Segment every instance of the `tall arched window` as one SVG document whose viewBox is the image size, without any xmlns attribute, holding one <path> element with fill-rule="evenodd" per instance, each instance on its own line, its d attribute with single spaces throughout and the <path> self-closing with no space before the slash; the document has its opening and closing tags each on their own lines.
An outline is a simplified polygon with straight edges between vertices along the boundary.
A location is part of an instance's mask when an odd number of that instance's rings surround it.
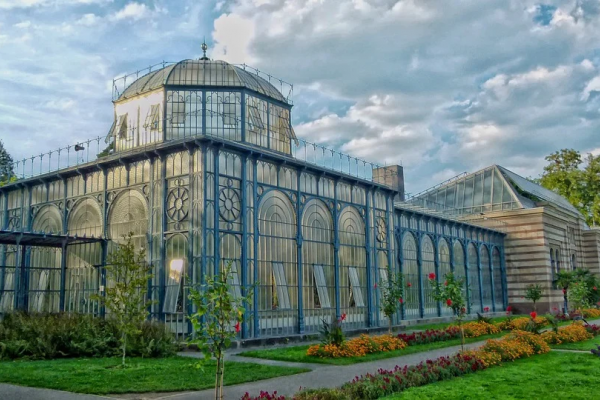
<svg viewBox="0 0 600 400">
<path fill-rule="evenodd" d="M 306 203 L 302 217 L 302 230 L 303 244 L 302 249 L 303 263 L 302 267 L 303 277 L 303 306 L 305 314 L 305 330 L 310 331 L 317 331 L 321 326 L 321 319 L 327 316 L 335 318 L 335 278 L 333 244 L 333 219 L 327 206 L 322 200 L 313 199 Z"/>
<path fill-rule="evenodd" d="M 482 301 L 484 307 L 488 307 L 492 310 L 492 290 L 491 273 L 490 256 L 488 248 L 486 245 L 482 245 L 480 249 L 481 257 L 481 271 L 482 285 L 483 297 Z"/>
<path fill-rule="evenodd" d="M 450 249 L 448 243 L 445 239 L 440 239 L 438 247 L 439 271 L 439 281 L 443 282 L 447 274 L 451 272 L 451 268 Z M 442 305 L 442 314 L 451 314 L 451 310 L 449 308 Z"/>
<path fill-rule="evenodd" d="M 420 316 L 419 310 L 420 300 L 418 285 L 419 279 L 417 259 L 417 245 L 414 237 L 411 233 L 407 232 L 403 236 L 402 245 L 403 269 L 403 273 L 406 285 L 405 290 L 405 314 L 406 318 L 419 318 Z"/>
<path fill-rule="evenodd" d="M 494 283 L 495 305 L 496 311 L 504 309 L 503 298 L 504 293 L 503 288 L 503 278 L 500 253 L 497 247 L 493 249 L 492 256 L 492 260 Z"/>
<path fill-rule="evenodd" d="M 348 315 L 350 326 L 353 327 L 363 326 L 366 319 L 367 307 L 366 251 L 365 247 L 366 239 L 364 221 L 357 209 L 351 206 L 347 206 L 341 211 L 338 224 L 340 245 L 339 255 L 340 277 L 340 305 L 342 312 Z"/>
<path fill-rule="evenodd" d="M 432 288 L 428 281 L 428 275 L 435 272 L 435 252 L 433 243 L 429 235 L 424 235 L 422 241 L 421 246 L 421 250 L 423 282 L 424 302 L 425 300 L 424 309 L 425 315 L 437 315 L 437 302 L 434 298 Z"/>
<path fill-rule="evenodd" d="M 464 248 L 460 241 L 454 241 L 453 250 L 454 274 L 457 280 L 461 279 L 465 280 L 466 274 L 465 256 L 464 252 Z"/>
<path fill-rule="evenodd" d="M 258 263 L 254 279 L 259 282 L 259 287 L 257 292 L 259 307 L 260 328 L 263 335 L 287 334 L 295 333 L 297 301 L 297 276 L 296 217 L 293 205 L 290 200 L 282 191 L 272 190 L 266 193 L 260 201 L 258 214 L 259 234 Z"/>
<path fill-rule="evenodd" d="M 476 247 L 474 243 L 469 243 L 468 248 L 468 266 L 469 288 L 469 297 L 472 309 L 472 311 L 481 311 L 481 298 L 479 289 L 480 287 L 479 277 L 478 262 L 478 252 Z"/>
<path fill-rule="evenodd" d="M 28 293 L 28 308 L 30 312 L 59 312 L 61 269 L 61 256 L 62 250 L 51 248 L 31 247 Z M 63 228 L 62 218 L 60 210 L 55 205 L 48 205 L 42 207 L 35 216 L 33 221 L 32 228 L 33 232 L 42 232 L 52 234 L 63 234 Z M 80 247 L 80 245 L 72 247 Z"/>
</svg>

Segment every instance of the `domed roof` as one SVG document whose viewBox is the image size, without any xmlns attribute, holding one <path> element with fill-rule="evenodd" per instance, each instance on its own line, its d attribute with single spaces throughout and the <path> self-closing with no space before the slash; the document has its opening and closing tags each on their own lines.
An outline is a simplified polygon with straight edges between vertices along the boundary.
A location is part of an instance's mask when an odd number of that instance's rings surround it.
<svg viewBox="0 0 600 400">
<path fill-rule="evenodd" d="M 126 88 L 116 101 L 120 101 L 129 98 L 160 88 L 166 85 L 222 87 L 244 87 L 279 101 L 288 103 L 288 100 L 271 83 L 259 76 L 243 69 L 225 62 L 205 59 L 198 60 L 184 60 L 149 73 L 139 78 Z"/>
</svg>

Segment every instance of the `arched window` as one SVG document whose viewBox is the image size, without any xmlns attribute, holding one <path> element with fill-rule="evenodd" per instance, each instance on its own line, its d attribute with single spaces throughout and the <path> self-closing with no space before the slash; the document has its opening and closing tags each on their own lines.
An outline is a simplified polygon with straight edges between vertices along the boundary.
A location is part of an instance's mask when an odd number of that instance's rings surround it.
<svg viewBox="0 0 600 400">
<path fill-rule="evenodd" d="M 454 241 L 453 250 L 454 274 L 457 280 L 461 279 L 465 280 L 466 274 L 465 256 L 464 252 L 464 248 L 460 241 Z"/>
<path fill-rule="evenodd" d="M 445 239 L 440 239 L 438 247 L 439 271 L 439 281 L 442 282 L 444 281 L 447 274 L 451 272 L 451 268 L 450 249 L 448 243 Z M 442 314 L 451 314 L 451 310 L 449 308 L 442 305 Z"/>
<path fill-rule="evenodd" d="M 435 252 L 433 243 L 429 235 L 425 235 L 422 240 L 421 249 L 423 282 L 424 302 L 425 300 L 424 309 L 425 315 L 437 315 L 437 302 L 434 298 L 432 288 L 428 281 L 428 275 L 435 272 Z"/>
<path fill-rule="evenodd" d="M 483 297 L 482 301 L 484 307 L 488 307 L 492 310 L 492 292 L 491 269 L 489 249 L 486 245 L 482 245 L 480 249 L 481 257 L 481 271 L 482 285 Z"/>
<path fill-rule="evenodd" d="M 146 248 L 148 243 L 146 237 L 148 230 L 148 207 L 144 196 L 136 190 L 127 190 L 118 196 L 110 208 L 108 232 L 111 240 L 118 243 L 123 243 L 125 234 L 133 233 L 133 242 L 137 249 Z"/>
<path fill-rule="evenodd" d="M 402 243 L 403 273 L 406 284 L 405 291 L 405 314 L 407 318 L 419 318 L 420 316 L 419 309 L 420 301 L 418 285 L 419 279 L 417 259 L 417 245 L 414 237 L 411 233 L 407 232 L 404 235 Z"/>
<path fill-rule="evenodd" d="M 493 249 L 492 256 L 492 262 L 494 282 L 495 307 L 496 311 L 504 309 L 503 298 L 504 293 L 503 288 L 503 278 L 500 253 L 497 247 Z"/>
<path fill-rule="evenodd" d="M 327 206 L 322 200 L 312 199 L 306 203 L 302 217 L 302 230 L 303 244 L 302 249 L 303 263 L 302 267 L 303 275 L 303 306 L 305 313 L 305 330 L 310 331 L 318 331 L 322 323 L 321 319 L 326 316 L 331 316 L 335 318 L 335 278 L 333 244 L 333 219 Z"/>
<path fill-rule="evenodd" d="M 61 267 L 61 258 L 62 250 L 51 248 L 31 247 L 28 293 L 28 308 L 30 312 L 59 312 Z M 62 218 L 60 210 L 55 205 L 48 205 L 42 207 L 35 216 L 33 221 L 32 228 L 33 232 L 41 232 L 53 234 L 63 234 L 63 228 Z"/>
<path fill-rule="evenodd" d="M 347 206 L 341 211 L 338 224 L 340 245 L 339 255 L 340 277 L 340 305 L 343 313 L 346 313 L 350 319 L 349 323 L 357 322 L 354 326 L 364 326 L 364 322 L 366 318 L 367 293 L 366 264 L 366 251 L 365 247 L 366 239 L 366 234 L 364 220 L 356 208 L 351 206 Z"/>
<path fill-rule="evenodd" d="M 181 234 L 177 234 L 168 238 L 165 244 L 166 248 L 165 266 L 164 270 L 165 276 L 165 295 L 162 309 L 163 313 L 169 314 L 180 313 L 184 311 L 184 306 L 187 295 L 184 291 L 184 277 L 188 274 L 187 267 L 188 261 L 187 256 L 188 242 L 186 237 Z M 169 318 L 167 322 L 176 323 L 177 318 Z M 180 332 L 183 327 L 177 327 L 181 329 L 173 329 L 174 332 Z"/>
<path fill-rule="evenodd" d="M 469 243 L 468 248 L 468 266 L 469 288 L 469 297 L 472 309 L 472 311 L 481 311 L 481 298 L 479 289 L 480 287 L 479 277 L 478 262 L 478 252 L 476 247 L 474 243 Z"/>
<path fill-rule="evenodd" d="M 266 193 L 260 201 L 258 214 L 259 234 L 258 263 L 254 278 L 259 284 L 258 290 L 255 294 L 258 298 L 259 308 L 260 328 L 263 335 L 294 333 L 296 324 L 297 293 L 297 276 L 296 217 L 293 205 L 287 196 L 282 191 L 272 190 Z"/>
</svg>

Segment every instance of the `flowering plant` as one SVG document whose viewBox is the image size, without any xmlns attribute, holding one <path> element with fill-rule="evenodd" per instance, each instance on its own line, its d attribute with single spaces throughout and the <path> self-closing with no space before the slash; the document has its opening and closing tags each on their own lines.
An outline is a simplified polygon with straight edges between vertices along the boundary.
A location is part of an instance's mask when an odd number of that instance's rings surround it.
<svg viewBox="0 0 600 400">
<path fill-rule="evenodd" d="M 392 332 L 392 321 L 393 317 L 398 311 L 403 303 L 404 290 L 403 283 L 403 276 L 399 273 L 395 273 L 389 265 L 387 268 L 387 281 L 383 281 L 380 286 L 381 292 L 381 304 L 380 306 L 381 310 L 388 319 L 388 331 L 390 335 Z"/>
<path fill-rule="evenodd" d="M 342 325 L 347 316 L 344 312 L 339 318 L 335 319 L 332 323 L 328 323 L 325 319 L 322 319 L 322 327 L 320 331 L 322 338 L 321 343 L 324 345 L 330 345 L 341 346 L 345 341 L 345 336 L 343 332 Z"/>
<path fill-rule="evenodd" d="M 406 343 L 400 339 L 391 335 L 369 336 L 363 334 L 356 338 L 346 341 L 340 345 L 332 344 L 323 344 L 311 346 L 307 351 L 307 355 L 322 358 L 334 358 L 357 357 L 361 357 L 372 353 L 387 352 L 396 350 L 400 350 L 406 347 Z"/>
<path fill-rule="evenodd" d="M 435 330 L 417 331 L 409 334 L 403 333 L 398 334 L 397 338 L 398 337 L 409 345 L 423 344 L 428 343 L 443 341 L 460 338 L 460 329 L 455 326 L 450 326 L 446 328 L 439 330 Z"/>
<path fill-rule="evenodd" d="M 541 285 L 537 284 L 531 284 L 526 287 L 525 299 L 529 300 L 533 302 L 533 308 L 535 312 L 536 310 L 536 302 L 541 299 L 543 291 Z"/>
<path fill-rule="evenodd" d="M 445 275 L 445 282 L 442 284 L 435 279 L 435 274 L 430 274 L 429 278 L 429 282 L 433 289 L 433 296 L 435 300 L 445 302 L 446 306 L 451 309 L 458 323 L 461 333 L 461 345 L 464 350 L 464 335 L 462 327 L 462 321 L 466 313 L 466 302 L 464 294 L 464 283 L 463 279 L 457 279 L 452 272 Z"/>
</svg>

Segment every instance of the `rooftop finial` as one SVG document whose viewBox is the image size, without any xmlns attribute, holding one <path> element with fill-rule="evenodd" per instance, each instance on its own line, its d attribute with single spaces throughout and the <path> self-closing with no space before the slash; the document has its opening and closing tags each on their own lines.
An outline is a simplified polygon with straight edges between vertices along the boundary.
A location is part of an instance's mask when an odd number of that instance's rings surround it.
<svg viewBox="0 0 600 400">
<path fill-rule="evenodd" d="M 203 57 L 199 60 L 208 60 L 210 59 L 206 56 L 206 52 L 208 48 L 208 47 L 204 38 L 202 45 L 201 44 L 201 48 L 203 51 Z"/>
</svg>

